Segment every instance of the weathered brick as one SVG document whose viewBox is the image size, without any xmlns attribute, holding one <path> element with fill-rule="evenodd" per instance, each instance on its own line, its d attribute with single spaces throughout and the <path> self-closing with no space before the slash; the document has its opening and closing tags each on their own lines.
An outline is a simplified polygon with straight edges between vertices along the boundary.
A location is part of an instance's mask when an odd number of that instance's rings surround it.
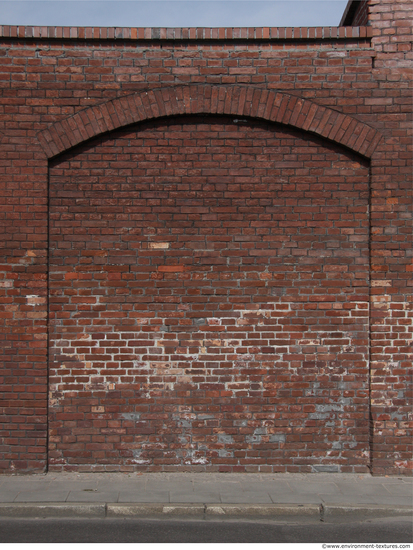
<svg viewBox="0 0 413 550">
<path fill-rule="evenodd" d="M 5 228 L 0 279 L 3 357 L 1 414 L 3 443 L 0 466 L 5 471 L 37 471 L 45 468 L 84 471 L 311 471 L 315 464 L 335 464 L 341 472 L 411 473 L 411 420 L 408 402 L 411 380 L 411 221 L 411 156 L 408 126 L 410 103 L 411 9 L 400 0 L 363 2 L 351 4 L 340 28 L 186 29 L 120 29 L 0 26 L 1 136 L 0 170 Z"/>
</svg>

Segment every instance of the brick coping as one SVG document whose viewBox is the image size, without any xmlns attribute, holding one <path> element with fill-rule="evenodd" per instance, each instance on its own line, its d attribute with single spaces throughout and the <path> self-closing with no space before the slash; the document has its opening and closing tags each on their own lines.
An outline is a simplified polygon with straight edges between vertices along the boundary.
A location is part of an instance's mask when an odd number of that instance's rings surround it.
<svg viewBox="0 0 413 550">
<path fill-rule="evenodd" d="M 341 40 L 358 38 L 367 39 L 372 37 L 372 27 L 239 27 L 211 28 L 207 27 L 169 28 L 143 27 L 139 28 L 111 27 L 72 27 L 50 26 L 23 26 L 1 25 L 0 30 L 0 37 L 7 38 L 38 39 L 100 40 L 192 40 L 196 41 L 209 40 L 229 41 L 234 40 L 308 40 L 322 40 L 328 39 Z"/>
</svg>

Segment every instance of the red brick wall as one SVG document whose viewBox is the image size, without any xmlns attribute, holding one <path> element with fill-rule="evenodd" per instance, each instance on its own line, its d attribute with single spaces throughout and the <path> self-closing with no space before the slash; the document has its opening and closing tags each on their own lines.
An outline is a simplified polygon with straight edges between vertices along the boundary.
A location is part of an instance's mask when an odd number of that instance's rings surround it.
<svg viewBox="0 0 413 550">
<path fill-rule="evenodd" d="M 368 0 L 364 0 L 360 2 L 359 1 L 359 5 L 354 16 L 352 23 L 353 26 L 358 26 L 367 25 L 368 23 L 369 18 L 368 5 Z"/>
<path fill-rule="evenodd" d="M 0 172 L 3 228 L 0 278 L 3 362 L 0 374 L 0 469 L 8 472 L 53 469 L 180 469 L 286 471 L 337 470 L 397 474 L 411 472 L 411 288 L 411 137 L 409 133 L 411 64 L 411 4 L 370 0 L 370 27 L 329 29 L 87 29 L 0 27 Z"/>
<path fill-rule="evenodd" d="M 360 158 L 278 126 L 223 117 L 183 118 L 144 125 L 109 137 L 51 164 L 50 176 L 50 229 L 51 393 L 51 466 L 87 464 L 95 468 L 116 464 L 155 470 L 172 465 L 224 470 L 311 471 L 311 465 L 334 467 L 343 471 L 364 471 L 368 460 L 368 179 L 368 167 Z"/>
<path fill-rule="evenodd" d="M 350 0 L 347 5 L 340 24 L 347 26 L 363 26 L 369 24 L 369 0 Z"/>
<path fill-rule="evenodd" d="M 372 44 L 376 52 L 374 67 L 372 73 L 377 83 L 377 90 L 369 102 L 376 119 L 375 127 L 384 134 L 371 163 L 371 179 L 372 191 L 371 214 L 371 382 L 372 419 L 374 426 L 372 445 L 372 459 L 375 473 L 395 473 L 413 469 L 412 450 L 412 427 L 413 423 L 412 380 L 413 349 L 412 320 L 412 283 L 413 279 L 412 246 L 413 227 L 412 222 L 412 115 L 412 37 L 413 3 L 400 1 L 384 2 L 370 0 L 370 18 L 373 34 Z"/>
</svg>

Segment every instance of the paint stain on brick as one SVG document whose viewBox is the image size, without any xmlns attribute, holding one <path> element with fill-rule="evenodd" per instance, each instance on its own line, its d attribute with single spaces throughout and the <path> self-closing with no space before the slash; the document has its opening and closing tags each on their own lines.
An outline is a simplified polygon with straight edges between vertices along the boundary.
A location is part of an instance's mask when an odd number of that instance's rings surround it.
<svg viewBox="0 0 413 550">
<path fill-rule="evenodd" d="M 170 245 L 170 243 L 166 242 L 150 242 L 149 244 L 149 248 L 154 249 L 169 249 Z"/>
</svg>

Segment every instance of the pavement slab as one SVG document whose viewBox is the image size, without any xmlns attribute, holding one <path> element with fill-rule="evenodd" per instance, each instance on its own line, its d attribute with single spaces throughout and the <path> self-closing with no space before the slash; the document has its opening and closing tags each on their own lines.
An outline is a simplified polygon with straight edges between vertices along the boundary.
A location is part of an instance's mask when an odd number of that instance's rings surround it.
<svg viewBox="0 0 413 550">
<path fill-rule="evenodd" d="M 0 503 L 11 503 L 15 502 L 15 500 L 19 493 L 18 492 L 14 492 L 8 491 L 9 492 L 5 493 L 0 492 Z"/>
<path fill-rule="evenodd" d="M 254 503 L 260 504 L 267 503 L 269 504 L 272 503 L 271 497 L 268 493 L 260 492 L 221 492 L 220 494 L 222 503 L 232 503 L 236 504 L 245 503 L 245 504 Z"/>
<path fill-rule="evenodd" d="M 246 511 L 258 506 L 264 515 L 275 507 L 284 507 L 288 510 L 307 506 L 318 510 L 321 505 L 333 510 L 366 508 L 391 510 L 404 509 L 411 513 L 413 500 L 413 479 L 397 477 L 374 477 L 369 475 L 324 473 L 302 474 L 262 474 L 198 473 L 89 473 L 54 473 L 29 476 L 0 476 L 0 515 L 11 514 L 10 510 L 16 508 L 17 512 L 23 514 L 22 510 L 29 510 L 28 514 L 35 514 L 36 505 L 44 512 L 65 515 L 66 505 L 69 514 L 75 514 L 74 510 L 89 506 L 88 510 L 97 510 L 99 515 L 111 505 L 120 505 L 116 513 L 122 515 L 121 510 L 135 510 L 163 510 L 188 509 L 192 506 L 198 512 L 209 506 L 216 507 L 216 514 L 221 513 L 225 506 Z"/>
<path fill-rule="evenodd" d="M 129 502 L 154 503 L 170 503 L 169 491 L 153 491 L 145 492 L 133 495 L 130 496 L 131 500 L 127 500 L 127 495 L 131 494 L 124 491 L 121 491 L 117 501 L 109 501 L 112 502 Z"/>
<path fill-rule="evenodd" d="M 290 482 L 289 485 L 292 491 L 292 492 L 300 494 L 301 493 L 315 494 L 324 493 L 336 493 L 338 488 L 336 484 L 332 483 L 328 483 L 324 482 L 316 483 L 311 482 L 306 484 L 294 482 Z"/>
<path fill-rule="evenodd" d="M 35 491 L 27 492 L 22 492 L 17 495 L 13 502 L 66 502 L 69 495 L 69 491 L 63 490 L 58 491 L 49 490 L 43 492 L 39 496 L 39 492 Z"/>
<path fill-rule="evenodd" d="M 320 504 L 321 500 L 319 496 L 315 494 L 313 495 L 308 493 L 304 494 L 288 494 L 274 493 L 270 492 L 269 495 L 273 503 L 282 504 Z"/>
<path fill-rule="evenodd" d="M 410 498 L 413 503 L 413 486 L 409 485 L 399 485 L 393 484 L 395 485 L 386 485 L 385 487 L 388 492 L 392 495 L 397 496 L 403 496 L 410 497 Z"/>
<path fill-rule="evenodd" d="M 175 503 L 188 503 L 192 502 L 195 503 L 216 502 L 220 502 L 220 496 L 219 492 L 195 492 L 187 493 L 189 492 L 184 492 L 170 491 L 170 502 Z"/>
<path fill-rule="evenodd" d="M 92 494 L 88 491 L 70 491 L 70 492 L 65 502 L 118 502 L 119 492 L 120 491 L 114 490 L 112 491 L 104 491 L 106 492 L 93 491 Z"/>
</svg>

